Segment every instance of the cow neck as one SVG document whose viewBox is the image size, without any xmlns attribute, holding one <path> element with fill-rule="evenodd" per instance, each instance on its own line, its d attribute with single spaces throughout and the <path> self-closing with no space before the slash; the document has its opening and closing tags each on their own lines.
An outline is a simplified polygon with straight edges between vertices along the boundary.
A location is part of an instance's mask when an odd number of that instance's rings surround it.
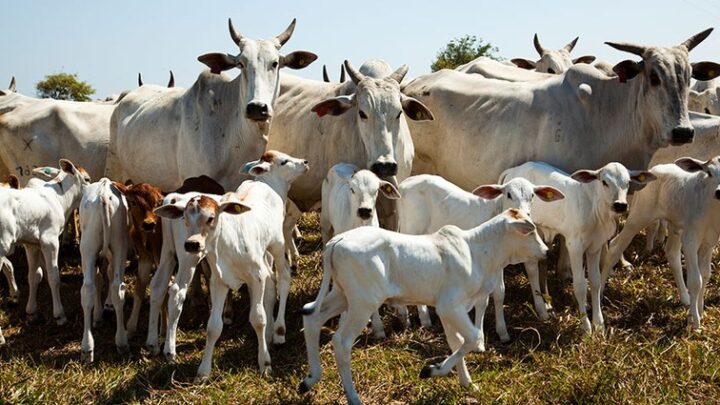
<svg viewBox="0 0 720 405">
<path fill-rule="evenodd" d="M 290 184 L 286 180 L 274 175 L 270 174 L 266 174 L 255 177 L 255 181 L 261 182 L 267 185 L 274 191 L 279 195 L 283 202 L 287 201 L 287 195 L 290 188 Z"/>
<path fill-rule="evenodd" d="M 478 264 L 482 263 L 482 268 L 486 271 L 490 271 L 501 270 L 509 264 L 509 258 L 502 251 L 500 247 L 506 235 L 507 231 L 502 214 L 487 221 L 480 225 L 463 232 L 463 238 L 468 244 L 471 252 L 473 269 L 477 268 Z"/>
<path fill-rule="evenodd" d="M 587 184 L 575 181 L 578 184 L 572 184 L 578 189 L 579 195 L 583 195 L 585 202 L 581 204 L 587 204 L 590 208 L 591 215 L 595 225 L 599 225 L 603 227 L 592 226 L 597 233 L 604 229 L 616 229 L 616 217 L 610 214 L 611 210 L 610 205 L 605 205 L 597 198 L 597 194 L 593 189 L 595 186 L 594 182 L 598 182 L 601 180 L 594 180 L 593 182 Z"/>
<path fill-rule="evenodd" d="M 74 176 L 65 174 L 63 179 L 57 182 L 47 182 L 45 186 L 51 188 L 56 194 L 59 202 L 63 209 L 65 220 L 66 223 L 72 212 L 78 204 L 81 191 Z"/>
</svg>

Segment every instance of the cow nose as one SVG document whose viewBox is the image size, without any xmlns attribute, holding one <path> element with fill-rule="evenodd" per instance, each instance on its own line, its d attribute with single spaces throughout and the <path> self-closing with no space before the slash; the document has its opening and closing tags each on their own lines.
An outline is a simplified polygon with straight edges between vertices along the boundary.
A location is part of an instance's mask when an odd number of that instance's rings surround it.
<svg viewBox="0 0 720 405">
<path fill-rule="evenodd" d="M 720 199 L 720 189 L 716 189 L 715 194 L 716 199 Z"/>
<path fill-rule="evenodd" d="M 269 109 L 268 105 L 264 103 L 260 102 L 249 102 L 246 108 L 246 117 L 251 120 L 258 121 L 264 121 L 270 118 Z"/>
<path fill-rule="evenodd" d="M 627 211 L 628 204 L 623 202 L 615 202 L 613 205 L 613 210 L 618 213 L 623 213 Z"/>
<path fill-rule="evenodd" d="M 197 241 L 186 241 L 184 245 L 185 250 L 190 253 L 196 253 L 200 251 L 200 243 Z"/>
<path fill-rule="evenodd" d="M 359 208 L 357 213 L 359 218 L 366 220 L 371 218 L 372 214 L 372 209 L 368 208 Z"/>
<path fill-rule="evenodd" d="M 142 228 L 143 230 L 148 232 L 153 231 L 155 227 L 155 223 L 150 221 L 145 221 L 144 223 L 143 221 Z"/>
<path fill-rule="evenodd" d="M 375 162 L 371 167 L 371 171 L 380 177 L 385 176 L 393 176 L 397 174 L 397 163 L 393 162 Z"/>
<path fill-rule="evenodd" d="M 671 135 L 672 133 L 672 137 L 671 144 L 679 144 L 692 143 L 694 136 L 694 128 L 690 127 L 677 127 L 672 130 Z"/>
</svg>

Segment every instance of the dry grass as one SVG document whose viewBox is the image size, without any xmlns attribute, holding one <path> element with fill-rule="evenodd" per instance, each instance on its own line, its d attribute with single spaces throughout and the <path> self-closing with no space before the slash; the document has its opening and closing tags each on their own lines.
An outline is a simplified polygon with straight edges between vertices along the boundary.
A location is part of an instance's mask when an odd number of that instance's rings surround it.
<svg viewBox="0 0 720 405">
<path fill-rule="evenodd" d="M 507 271 L 506 313 L 513 341 L 506 345 L 500 343 L 495 333 L 491 307 L 486 318 L 487 352 L 469 355 L 468 366 L 479 389 L 473 392 L 460 387 L 455 376 L 423 380 L 417 377 L 423 365 L 444 358 L 449 350 L 439 329 L 403 331 L 392 315 L 385 316 L 389 339 L 380 342 L 372 340 L 368 331 L 359 339 L 353 352 L 353 370 L 358 391 L 367 403 L 609 403 L 644 403 L 717 402 L 720 397 L 720 319 L 717 286 L 711 281 L 706 302 L 708 308 L 702 333 L 690 333 L 686 328 L 686 310 L 679 304 L 670 271 L 660 255 L 640 255 L 636 271 L 619 273 L 610 282 L 604 303 L 607 329 L 605 336 L 584 336 L 579 332 L 571 284 L 552 278 L 551 290 L 555 312 L 549 322 L 538 322 L 532 309 L 526 277 L 518 268 Z M 8 344 L 0 349 L 0 402 L 112 403 L 127 402 L 179 403 L 194 402 L 273 403 L 343 403 L 344 398 L 327 335 L 323 337 L 322 360 L 326 375 L 310 394 L 300 395 L 295 389 L 307 372 L 300 317 L 294 312 L 304 303 L 313 299 L 320 280 L 320 246 L 316 216 L 303 218 L 302 261 L 294 278 L 289 305 L 287 345 L 272 348 L 273 375 L 266 379 L 257 372 L 255 335 L 247 321 L 247 293 L 243 289 L 235 302 L 234 325 L 225 326 L 215 354 L 211 381 L 203 385 L 191 384 L 202 354 L 207 307 L 186 307 L 180 326 L 177 365 L 168 364 L 161 358 L 148 358 L 142 348 L 147 320 L 141 317 L 141 334 L 131 339 L 131 354 L 118 356 L 113 345 L 114 320 L 95 331 L 96 363 L 88 367 L 79 364 L 82 321 L 79 292 L 81 279 L 76 251 L 63 257 L 62 291 L 69 321 L 63 328 L 52 324 L 49 290 L 44 282 L 41 286 L 40 307 L 44 320 L 28 324 L 22 307 L 11 308 L 3 301 L 0 319 Z M 26 301 L 26 270 L 21 263 L 16 267 L 21 287 L 21 302 Z M 4 280 L 0 281 L 0 296 L 7 297 Z M 632 248 L 642 248 L 639 241 Z"/>
</svg>

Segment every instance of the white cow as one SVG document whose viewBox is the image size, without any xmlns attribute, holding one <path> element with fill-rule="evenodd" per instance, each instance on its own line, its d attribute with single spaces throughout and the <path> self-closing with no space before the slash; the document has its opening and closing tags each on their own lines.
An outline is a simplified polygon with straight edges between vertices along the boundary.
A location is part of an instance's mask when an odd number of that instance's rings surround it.
<svg viewBox="0 0 720 405">
<path fill-rule="evenodd" d="M 592 329 L 586 313 L 587 286 L 585 276 L 584 258 L 591 287 L 591 298 L 593 313 L 593 324 L 600 329 L 604 326 L 601 310 L 600 256 L 603 249 L 616 232 L 616 221 L 618 216 L 628 210 L 627 195 L 630 182 L 643 185 L 655 178 L 651 172 L 628 170 L 621 164 L 614 162 L 606 165 L 597 170 L 579 170 L 570 175 L 546 163 L 540 162 L 528 162 L 522 165 L 506 170 L 500 178 L 505 181 L 519 177 L 523 177 L 534 183 L 547 184 L 557 188 L 564 194 L 565 198 L 561 201 L 551 204 L 535 199 L 531 206 L 531 216 L 542 232 L 546 241 L 552 241 L 558 233 L 564 237 L 569 256 L 572 272 L 574 293 L 579 307 L 582 329 L 587 332 Z M 534 296 L 542 297 L 542 293 L 547 293 L 545 280 L 539 283 L 538 272 L 538 261 L 529 261 L 524 264 L 529 276 Z"/>
<path fill-rule="evenodd" d="M 323 280 L 315 302 L 303 306 L 303 323 L 310 370 L 310 375 L 299 385 L 302 391 L 308 390 L 319 381 L 322 372 L 319 353 L 319 336 L 322 325 L 331 318 L 342 314 L 337 331 L 332 337 L 336 361 L 348 402 L 353 405 L 361 402 L 352 382 L 350 365 L 351 349 L 357 337 L 362 331 L 369 316 L 387 301 L 395 304 L 432 305 L 441 319 L 452 355 L 440 364 L 425 366 L 420 374 L 421 378 L 448 374 L 454 366 L 457 370 L 461 384 L 466 387 L 472 382 L 463 357 L 472 351 L 485 351 L 483 330 L 474 326 L 466 313 L 478 301 L 482 314 L 487 306 L 489 296 L 503 274 L 503 268 L 509 264 L 541 258 L 547 254 L 547 248 L 538 235 L 534 224 L 526 215 L 512 208 L 477 227 L 464 231 L 454 226 L 447 226 L 430 235 L 407 235 L 372 227 L 357 228 L 335 237 L 327 244 L 323 258 Z M 333 289 L 329 291 L 331 278 L 334 283 Z"/>
<path fill-rule="evenodd" d="M 544 48 L 540 43 L 536 33 L 533 40 L 534 46 L 541 58 L 536 62 L 528 59 L 520 58 L 511 59 L 511 62 L 517 66 L 524 69 L 534 70 L 538 72 L 553 74 L 560 74 L 568 70 L 572 65 L 581 63 L 590 64 L 595 60 L 595 56 L 585 55 L 571 60 L 570 53 L 578 42 L 579 36 L 559 50 L 553 50 Z"/>
<path fill-rule="evenodd" d="M 689 324 L 695 329 L 699 329 L 704 307 L 704 293 L 710 278 L 713 250 L 717 243 L 720 235 L 720 207 L 717 202 L 720 197 L 720 157 L 715 157 L 705 161 L 687 157 L 679 159 L 673 164 L 666 164 L 655 166 L 649 171 L 659 179 L 636 193 L 633 200 L 634 208 L 630 213 L 623 229 L 611 242 L 609 251 L 603 263 L 603 284 L 607 278 L 610 270 L 634 236 L 644 227 L 655 221 L 663 219 L 669 223 L 671 231 L 664 249 L 673 272 L 681 301 L 689 310 Z M 687 288 L 684 283 L 680 254 L 684 254 L 687 271 Z"/>
<path fill-rule="evenodd" d="M 505 185 L 481 185 L 471 192 L 467 192 L 439 176 L 429 175 L 417 175 L 404 180 L 400 185 L 400 192 L 403 197 L 399 202 L 400 232 L 417 235 L 434 233 L 445 225 L 454 225 L 464 229 L 474 228 L 506 209 L 515 208 L 529 216 L 531 203 L 535 195 L 547 202 L 555 201 L 564 198 L 562 193 L 555 188 L 547 186 L 536 186 L 523 178 L 510 179 Z M 497 332 L 503 342 L 507 342 L 510 338 L 506 326 L 503 309 L 504 293 L 504 280 L 500 280 L 497 290 L 493 294 Z M 418 306 L 418 312 L 422 326 L 428 327 L 432 324 L 426 306 Z M 538 314 L 546 313 L 545 303 L 533 293 Z M 482 315 L 476 309 L 476 320 Z"/>
<path fill-rule="evenodd" d="M 279 49 L 291 38 L 295 25 L 294 19 L 289 27 L 277 37 L 265 40 L 255 40 L 244 37 L 229 23 L 231 37 L 239 48 L 239 54 L 211 53 L 200 56 L 198 60 L 211 69 L 200 74 L 196 82 L 187 90 L 175 88 L 156 93 L 148 97 L 140 95 L 140 102 L 136 101 L 135 91 L 131 92 L 119 103 L 117 113 L 113 115 L 108 160 L 108 177 L 123 181 L 129 178 L 150 183 L 167 191 L 177 189 L 185 178 L 206 175 L 216 180 L 226 189 L 233 189 L 239 185 L 243 176 L 237 169 L 237 163 L 255 159 L 265 151 L 270 124 L 276 114 L 275 104 L 280 88 L 279 70 L 284 67 L 299 69 L 306 67 L 318 57 L 308 52 L 295 52 L 282 56 Z M 220 72 L 238 67 L 242 73 L 231 80 Z"/>
<path fill-rule="evenodd" d="M 197 373 L 197 380 L 202 381 L 209 376 L 214 346 L 222 330 L 222 310 L 229 289 L 237 290 L 244 284 L 248 285 L 251 297 L 250 321 L 258 338 L 258 361 L 261 372 L 268 373 L 272 370 L 267 346 L 268 342 L 284 343 L 286 330 L 284 316 L 287 297 L 290 285 L 290 270 L 285 257 L 283 226 L 285 207 L 284 201 L 291 184 L 296 178 L 308 170 L 307 162 L 276 151 L 269 151 L 248 171 L 258 180 L 245 182 L 233 193 L 227 194 L 220 203 L 210 197 L 202 196 L 193 198 L 184 205 L 177 203 L 160 207 L 156 211 L 160 216 L 171 219 L 184 218 L 188 236 L 184 243 L 184 248 L 187 252 L 207 257 L 212 273 L 210 282 L 211 314 L 208 321 L 206 349 Z M 280 303 L 277 319 L 272 330 L 266 326 L 273 318 L 275 291 L 270 263 L 275 265 Z"/>
<path fill-rule="evenodd" d="M 720 79 L 714 79 L 707 81 L 696 81 L 689 93 L 689 108 L 694 111 L 715 115 L 720 115 Z"/>
</svg>

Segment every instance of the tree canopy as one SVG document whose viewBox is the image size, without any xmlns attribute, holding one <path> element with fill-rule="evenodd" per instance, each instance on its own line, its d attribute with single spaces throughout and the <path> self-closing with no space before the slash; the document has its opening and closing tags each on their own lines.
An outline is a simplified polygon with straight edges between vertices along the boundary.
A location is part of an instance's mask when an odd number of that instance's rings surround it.
<svg viewBox="0 0 720 405">
<path fill-rule="evenodd" d="M 62 73 L 47 75 L 44 79 L 36 84 L 37 95 L 41 98 L 51 98 L 61 100 L 84 101 L 91 101 L 90 96 L 95 93 L 95 89 L 88 83 L 78 79 L 76 74 Z"/>
<path fill-rule="evenodd" d="M 444 68 L 451 69 L 471 61 L 481 56 L 486 56 L 496 60 L 501 60 L 498 54 L 499 49 L 488 42 L 484 43 L 483 39 L 472 35 L 465 35 L 465 36 L 451 40 L 446 46 L 437 53 L 436 59 L 431 66 L 431 70 L 434 72 Z"/>
</svg>

